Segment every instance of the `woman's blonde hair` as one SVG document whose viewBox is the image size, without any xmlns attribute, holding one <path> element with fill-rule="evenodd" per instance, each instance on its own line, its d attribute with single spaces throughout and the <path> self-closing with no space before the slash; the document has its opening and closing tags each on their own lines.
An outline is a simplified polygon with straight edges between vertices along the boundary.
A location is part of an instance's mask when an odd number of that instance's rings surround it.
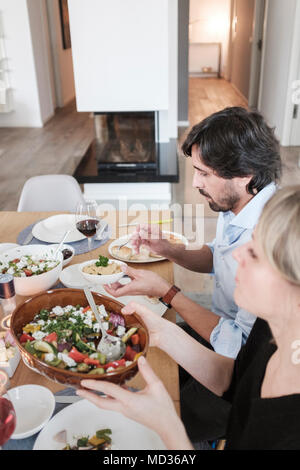
<svg viewBox="0 0 300 470">
<path fill-rule="evenodd" d="M 286 187 L 278 190 L 265 206 L 255 231 L 255 237 L 262 248 L 270 264 L 276 269 L 289 281 L 300 286 L 300 185 Z"/>
</svg>

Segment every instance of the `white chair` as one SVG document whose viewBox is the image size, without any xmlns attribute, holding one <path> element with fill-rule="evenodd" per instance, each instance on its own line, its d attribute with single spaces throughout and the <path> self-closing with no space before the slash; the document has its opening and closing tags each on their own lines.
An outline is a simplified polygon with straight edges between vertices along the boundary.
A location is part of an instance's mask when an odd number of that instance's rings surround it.
<svg viewBox="0 0 300 470">
<path fill-rule="evenodd" d="M 17 209 L 18 212 L 25 211 L 70 211 L 74 212 L 78 203 L 85 202 L 82 192 L 78 183 L 75 178 L 69 175 L 42 175 L 29 178 L 25 183 L 22 190 Z"/>
</svg>

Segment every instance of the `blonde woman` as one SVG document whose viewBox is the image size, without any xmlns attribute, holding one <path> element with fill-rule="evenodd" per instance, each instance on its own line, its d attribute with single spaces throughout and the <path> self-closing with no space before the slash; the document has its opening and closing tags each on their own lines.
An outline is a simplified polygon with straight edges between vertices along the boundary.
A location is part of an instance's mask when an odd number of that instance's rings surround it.
<svg viewBox="0 0 300 470">
<path fill-rule="evenodd" d="M 258 316 L 247 342 L 240 352 L 236 360 L 222 356 L 204 347 L 175 325 L 157 316 L 147 309 L 134 303 L 124 306 L 123 313 L 138 312 L 148 326 L 152 345 L 164 350 L 192 375 L 213 393 L 231 401 L 232 405 L 226 432 L 226 449 L 300 449 L 300 233 L 300 185 L 279 190 L 266 205 L 250 242 L 238 248 L 234 253 L 238 266 L 236 278 L 235 299 L 237 304 Z M 192 445 L 165 389 L 144 358 L 139 358 L 139 368 L 147 384 L 144 390 L 134 393 L 110 383 L 84 380 L 81 385 L 88 389 L 104 392 L 110 398 L 102 398 L 86 390 L 79 390 L 78 394 L 90 400 L 100 407 L 117 411 L 155 430 L 161 437 L 168 449 L 193 449 Z"/>
</svg>

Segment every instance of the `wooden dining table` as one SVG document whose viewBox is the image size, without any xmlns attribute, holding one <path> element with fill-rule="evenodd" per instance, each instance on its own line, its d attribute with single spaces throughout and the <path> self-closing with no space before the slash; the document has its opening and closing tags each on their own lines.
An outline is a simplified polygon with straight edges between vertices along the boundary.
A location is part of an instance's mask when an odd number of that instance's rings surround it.
<svg viewBox="0 0 300 470">
<path fill-rule="evenodd" d="M 166 220 L 170 219 L 170 215 L 168 211 L 162 211 L 154 214 L 147 211 L 135 212 L 132 214 L 128 211 L 116 211 L 112 210 L 103 214 L 103 220 L 107 221 L 111 229 L 112 238 L 101 246 L 87 253 L 83 254 L 75 255 L 70 264 L 76 264 L 90 259 L 97 258 L 100 254 L 104 256 L 109 256 L 108 247 L 112 240 L 121 236 L 131 233 L 135 230 L 135 226 L 118 227 L 124 225 L 132 223 L 148 223 L 159 219 Z M 179 387 L 178 366 L 166 353 L 155 347 L 150 347 L 147 356 L 149 362 L 154 371 L 164 384 L 172 399 L 179 416 L 180 414 L 180 400 Z M 56 214 L 60 214 L 60 212 L 22 212 L 4 211 L 0 213 L 0 243 L 17 243 L 17 238 L 20 232 L 31 224 Z M 28 384 L 35 384 L 45 386 L 54 393 L 58 392 L 67 386 L 56 383 L 33 371 L 26 366 L 21 360 L 13 376 L 10 380 L 10 386 L 13 387 Z M 152 270 L 173 284 L 173 264 L 167 260 L 139 264 L 127 263 L 135 268 L 140 269 Z M 139 389 L 143 388 L 145 384 L 140 372 L 135 377 L 126 383 L 126 385 Z M 177 315 L 173 309 L 168 309 L 163 317 L 175 323 Z M 162 230 L 172 230 L 171 221 L 161 225 Z M 29 297 L 22 297 L 17 295 L 17 305 L 24 301 Z M 151 310 L 151 305 L 149 302 L 149 307 Z"/>
</svg>

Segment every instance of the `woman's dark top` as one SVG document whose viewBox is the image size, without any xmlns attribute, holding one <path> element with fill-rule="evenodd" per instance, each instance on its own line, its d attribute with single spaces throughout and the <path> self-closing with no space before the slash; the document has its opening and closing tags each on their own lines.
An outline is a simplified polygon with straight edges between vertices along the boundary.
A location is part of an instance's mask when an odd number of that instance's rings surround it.
<svg viewBox="0 0 300 470">
<path fill-rule="evenodd" d="M 269 326 L 265 321 L 257 319 L 245 345 L 241 350 L 235 363 L 233 378 L 230 388 L 223 398 L 232 402 L 232 406 L 227 428 L 225 449 L 300 450 L 300 394 L 294 394 L 273 398 L 260 398 L 261 388 L 267 364 L 270 358 L 277 348 L 275 344 L 271 342 L 272 336 Z"/>
</svg>

